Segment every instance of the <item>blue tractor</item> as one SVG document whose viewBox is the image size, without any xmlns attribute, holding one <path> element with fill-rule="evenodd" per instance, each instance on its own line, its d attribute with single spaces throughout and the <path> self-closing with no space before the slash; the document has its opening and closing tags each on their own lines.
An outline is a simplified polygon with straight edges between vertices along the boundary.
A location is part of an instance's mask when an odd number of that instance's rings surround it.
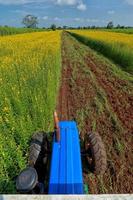
<svg viewBox="0 0 133 200">
<path fill-rule="evenodd" d="M 28 194 L 80 194 L 84 194 L 84 184 L 82 171 L 83 171 L 82 157 L 86 159 L 88 170 L 94 171 L 93 172 L 98 175 L 103 175 L 106 170 L 107 163 L 106 158 L 106 152 L 101 138 L 98 133 L 89 133 L 85 135 L 83 143 L 83 148 L 81 151 L 80 144 L 80 138 L 78 129 L 76 121 L 59 121 L 56 112 L 54 114 L 55 128 L 52 138 L 52 146 L 49 140 L 49 135 L 43 132 L 39 132 L 34 134 L 31 141 L 29 155 L 28 167 L 22 171 L 19 175 L 16 180 L 16 188 L 19 193 Z"/>
</svg>

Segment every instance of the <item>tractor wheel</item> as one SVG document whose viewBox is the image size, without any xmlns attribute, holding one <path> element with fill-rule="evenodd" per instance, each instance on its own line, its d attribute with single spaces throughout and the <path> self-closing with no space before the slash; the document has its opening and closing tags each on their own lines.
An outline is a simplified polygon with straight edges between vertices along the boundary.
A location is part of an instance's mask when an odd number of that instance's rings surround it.
<svg viewBox="0 0 133 200">
<path fill-rule="evenodd" d="M 33 135 L 31 141 L 29 155 L 29 166 L 30 166 L 34 167 L 36 163 L 37 162 L 41 162 L 42 158 L 43 160 L 42 156 L 45 155 L 43 154 L 47 152 L 48 146 L 48 142 L 46 134 L 42 131 L 43 132 L 38 132 Z"/>
<path fill-rule="evenodd" d="M 105 149 L 104 145 L 100 136 L 98 133 L 88 133 L 87 135 L 86 133 L 85 140 L 85 149 L 87 153 L 87 157 L 86 155 L 88 166 L 89 164 L 89 169 L 97 175 L 103 175 L 105 173 L 107 166 L 106 152 Z"/>
</svg>

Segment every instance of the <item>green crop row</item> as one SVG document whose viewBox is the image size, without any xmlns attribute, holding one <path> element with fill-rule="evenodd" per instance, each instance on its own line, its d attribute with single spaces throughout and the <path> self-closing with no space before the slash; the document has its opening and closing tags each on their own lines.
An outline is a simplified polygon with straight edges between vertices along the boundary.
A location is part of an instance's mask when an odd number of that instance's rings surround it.
<svg viewBox="0 0 133 200">
<path fill-rule="evenodd" d="M 115 29 L 102 29 L 105 31 L 113 32 L 124 33 L 129 34 L 133 34 L 133 28 L 129 28 L 117 29 L 113 28 Z"/>
</svg>

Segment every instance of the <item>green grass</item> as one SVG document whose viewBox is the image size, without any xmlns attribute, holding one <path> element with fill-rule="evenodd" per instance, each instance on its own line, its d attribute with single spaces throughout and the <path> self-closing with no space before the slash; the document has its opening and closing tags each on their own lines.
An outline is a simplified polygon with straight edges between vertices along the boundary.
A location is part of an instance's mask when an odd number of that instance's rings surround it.
<svg viewBox="0 0 133 200">
<path fill-rule="evenodd" d="M 133 28 L 129 28 L 119 29 L 114 28 L 112 29 L 100 29 L 102 30 L 110 32 L 116 32 L 120 33 L 133 34 Z"/>
<path fill-rule="evenodd" d="M 129 48 L 124 45 L 123 45 L 120 43 L 116 43 L 112 44 L 98 40 L 96 40 L 83 36 L 80 35 L 75 33 L 69 33 L 81 42 L 95 50 L 102 54 L 108 58 L 112 60 L 113 60 L 113 62 L 119 65 L 120 65 L 123 70 L 132 74 L 133 74 L 133 51 Z"/>
<path fill-rule="evenodd" d="M 114 28 L 110 29 L 104 28 L 97 28 L 93 29 L 85 29 L 85 30 L 90 31 L 94 30 L 92 31 L 102 31 L 111 32 L 122 33 L 129 34 L 133 34 L 133 28 Z"/>
<path fill-rule="evenodd" d="M 1 27 L 0 25 L 0 36 L 11 35 L 24 33 L 37 32 L 44 31 L 44 29 L 43 29 L 37 28 L 39 29 L 35 28 L 37 29 L 27 28 L 23 28 L 9 27 Z"/>
</svg>

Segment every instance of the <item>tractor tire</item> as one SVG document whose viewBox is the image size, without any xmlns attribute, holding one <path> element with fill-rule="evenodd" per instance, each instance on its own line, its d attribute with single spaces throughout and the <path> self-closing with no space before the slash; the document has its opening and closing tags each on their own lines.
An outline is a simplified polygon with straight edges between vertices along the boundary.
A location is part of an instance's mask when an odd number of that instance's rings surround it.
<svg viewBox="0 0 133 200">
<path fill-rule="evenodd" d="M 105 173 L 107 166 L 107 161 L 105 148 L 101 138 L 99 134 L 97 133 L 88 133 L 87 135 L 86 133 L 85 140 L 85 148 L 88 153 L 89 156 L 85 157 L 87 158 L 87 163 L 88 163 L 91 170 L 93 172 L 97 175 L 103 175 Z"/>
<path fill-rule="evenodd" d="M 34 167 L 36 163 L 36 162 L 40 162 L 42 158 L 42 149 L 44 152 L 47 148 L 47 137 L 43 131 L 41 132 L 36 132 L 32 137 L 30 146 L 29 155 L 29 162 L 28 160 L 29 166 Z"/>
</svg>

